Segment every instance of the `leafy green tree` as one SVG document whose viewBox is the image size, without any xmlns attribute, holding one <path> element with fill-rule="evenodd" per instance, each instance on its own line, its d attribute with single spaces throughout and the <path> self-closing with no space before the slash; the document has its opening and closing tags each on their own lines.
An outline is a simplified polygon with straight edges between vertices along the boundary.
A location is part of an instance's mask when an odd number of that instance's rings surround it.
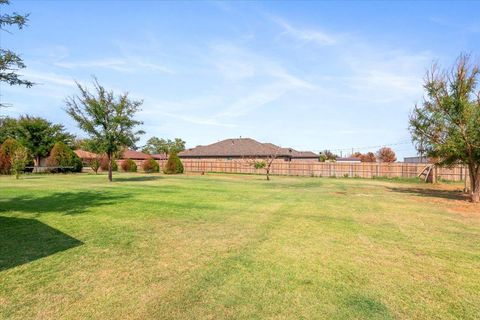
<svg viewBox="0 0 480 320">
<path fill-rule="evenodd" d="M 40 166 L 40 159 L 49 155 L 50 151 L 56 142 L 62 142 L 69 145 L 73 142 L 73 136 L 65 131 L 63 125 L 58 124 L 54 124 L 40 117 L 34 117 L 26 115 L 21 117 L 17 122 L 18 125 L 17 130 L 17 138 L 19 142 L 29 150 L 30 154 L 34 157 L 36 166 Z"/>
<path fill-rule="evenodd" d="M 18 179 L 19 179 L 20 174 L 24 171 L 27 165 L 29 160 L 29 156 L 27 148 L 23 146 L 19 145 L 15 151 L 11 160 L 12 167 L 12 171 L 15 175 L 17 180 Z"/>
<path fill-rule="evenodd" d="M 8 49 L 3 48 L 3 45 L 0 49 L 0 82 L 4 82 L 10 85 L 22 85 L 30 88 L 34 83 L 30 81 L 22 79 L 18 73 L 19 70 L 26 67 L 21 57 L 16 53 Z M 19 29 L 23 29 L 28 21 L 28 14 L 21 15 L 17 13 L 7 14 L 3 14 L 3 7 L 9 4 L 9 0 L 0 0 L 0 11 L 2 12 L 0 15 L 0 31 L 9 32 L 6 27 L 15 26 Z M 6 105 L 0 102 L 0 107 L 5 107 Z"/>
<path fill-rule="evenodd" d="M 142 152 L 152 154 L 160 154 L 164 153 L 168 155 L 172 153 L 178 153 L 185 150 L 185 146 L 186 142 L 178 137 L 173 140 L 153 137 L 148 140 L 146 144 L 142 150 Z"/>
<path fill-rule="evenodd" d="M 11 138 L 15 139 L 17 136 L 18 127 L 17 120 L 13 118 L 8 117 L 4 117 L 4 118 L 0 117 L 0 144 L 4 142 L 7 138 Z"/>
<path fill-rule="evenodd" d="M 480 65 L 471 63 L 469 55 L 461 54 L 454 65 L 450 70 L 442 70 L 435 63 L 427 74 L 424 83 L 425 97 L 422 105 L 416 105 L 410 117 L 410 131 L 417 150 L 429 157 L 435 159 L 439 165 L 450 166 L 461 163 L 469 168 L 471 201 L 480 202 L 480 90 L 479 86 L 480 74 Z"/>
<path fill-rule="evenodd" d="M 333 153 L 329 150 L 325 150 L 322 152 L 320 152 L 319 157 L 319 161 L 322 162 L 331 161 L 335 161 L 338 157 L 339 156 Z"/>
<path fill-rule="evenodd" d="M 127 93 L 117 96 L 112 91 L 108 91 L 95 80 L 93 84 L 96 93 L 92 93 L 86 88 L 77 83 L 80 94 L 66 99 L 67 106 L 66 111 L 77 123 L 79 127 L 87 133 L 98 145 L 99 150 L 106 154 L 108 166 L 108 179 L 112 182 L 112 163 L 115 154 L 117 154 L 127 147 L 133 146 L 138 139 L 138 135 L 145 133 L 142 131 L 134 131 L 134 128 L 143 122 L 134 119 L 135 114 L 139 111 L 143 101 L 138 101 L 130 100 Z"/>
</svg>

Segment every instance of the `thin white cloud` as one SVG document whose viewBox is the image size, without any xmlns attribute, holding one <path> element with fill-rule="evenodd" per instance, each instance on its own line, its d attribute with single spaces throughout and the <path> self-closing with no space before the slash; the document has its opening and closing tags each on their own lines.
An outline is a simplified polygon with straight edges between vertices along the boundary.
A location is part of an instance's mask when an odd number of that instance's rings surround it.
<svg viewBox="0 0 480 320">
<path fill-rule="evenodd" d="M 24 77 L 30 80 L 39 84 L 51 84 L 71 87 L 75 86 L 75 82 L 73 78 L 70 78 L 56 73 L 48 72 L 43 72 L 35 70 L 29 69 L 25 69 L 27 70 L 22 71 Z"/>
<path fill-rule="evenodd" d="M 187 122 L 200 125 L 214 126 L 221 127 L 237 127 L 237 125 L 235 124 L 218 121 L 215 117 L 199 117 L 173 113 L 167 112 L 160 112 L 157 114 L 167 116 Z"/>
<path fill-rule="evenodd" d="M 339 41 L 338 37 L 328 33 L 318 30 L 303 28 L 294 27 L 294 26 L 283 19 L 276 17 L 271 17 L 271 20 L 280 26 L 283 30 L 282 34 L 286 35 L 303 42 L 311 42 L 319 45 L 326 46 L 336 45 Z"/>
<path fill-rule="evenodd" d="M 96 59 L 80 61 L 61 61 L 53 63 L 55 66 L 69 69 L 86 68 L 100 68 L 112 70 L 120 72 L 135 72 L 139 70 L 146 71 L 156 71 L 167 74 L 175 74 L 172 70 L 166 67 L 159 64 L 153 63 L 146 61 L 140 57 L 129 57 L 125 58 L 112 58 Z"/>
<path fill-rule="evenodd" d="M 230 43 L 215 44 L 210 48 L 211 53 L 206 60 L 214 65 L 215 69 L 223 78 L 233 81 L 238 90 L 234 93 L 230 93 L 231 90 L 225 89 L 223 94 L 227 94 L 224 100 L 224 104 L 220 107 L 221 111 L 217 112 L 214 116 L 216 119 L 233 118 L 246 115 L 279 99 L 287 93 L 302 90 L 312 90 L 317 89 L 315 85 L 297 75 L 292 74 L 278 61 L 249 51 L 245 46 L 241 46 Z"/>
</svg>

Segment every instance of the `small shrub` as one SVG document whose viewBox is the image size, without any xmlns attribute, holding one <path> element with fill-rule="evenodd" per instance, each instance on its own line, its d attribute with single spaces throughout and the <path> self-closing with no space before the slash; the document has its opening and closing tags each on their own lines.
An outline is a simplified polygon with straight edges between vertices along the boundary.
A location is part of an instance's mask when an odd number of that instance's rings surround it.
<svg viewBox="0 0 480 320">
<path fill-rule="evenodd" d="M 108 159 L 106 155 L 103 155 L 100 159 L 100 167 L 102 171 L 108 171 Z M 111 159 L 112 171 L 118 171 L 118 166 L 117 162 L 113 159 Z"/>
<path fill-rule="evenodd" d="M 53 147 L 47 160 L 47 166 L 54 167 L 61 167 L 52 169 L 51 171 L 56 172 L 81 172 L 83 165 L 81 159 L 75 154 L 73 150 L 68 147 L 65 143 L 61 142 L 57 142 Z"/>
<path fill-rule="evenodd" d="M 257 169 L 262 169 L 266 167 L 266 162 L 264 161 L 255 161 L 254 164 L 254 168 Z"/>
<path fill-rule="evenodd" d="M 100 169 L 100 164 L 101 166 L 100 159 L 98 158 L 94 158 L 96 159 L 92 159 L 89 163 L 90 166 L 95 173 L 96 174 L 97 174 L 99 169 Z"/>
<path fill-rule="evenodd" d="M 21 147 L 20 143 L 14 139 L 10 138 L 9 138 L 4 141 L 0 148 L 0 174 L 7 174 L 7 175 L 11 174 L 12 170 L 12 158 L 14 155 L 16 150 L 20 147 Z"/>
<path fill-rule="evenodd" d="M 122 160 L 121 166 L 122 170 L 126 172 L 137 172 L 137 166 L 135 162 L 131 159 L 127 159 L 123 161 Z"/>
<path fill-rule="evenodd" d="M 347 174 L 346 172 L 343 176 L 344 178 L 348 178 L 349 176 L 348 172 Z"/>
<path fill-rule="evenodd" d="M 72 172 L 78 173 L 82 172 L 83 167 L 83 163 L 81 159 L 74 153 L 73 156 L 72 161 L 72 165 L 73 167 Z"/>
<path fill-rule="evenodd" d="M 0 146 L 0 174 L 9 174 L 11 167 L 11 162 L 9 157 L 7 157 L 7 155 L 2 152 L 1 147 Z"/>
<path fill-rule="evenodd" d="M 143 171 L 147 173 L 152 173 L 159 172 L 159 165 L 155 159 L 151 158 L 150 158 L 143 161 L 142 166 Z"/>
<path fill-rule="evenodd" d="M 177 154 L 173 153 L 171 153 L 165 166 L 163 170 L 164 174 L 177 174 L 182 173 L 184 172 L 184 168 L 182 163 L 180 159 Z"/>
</svg>

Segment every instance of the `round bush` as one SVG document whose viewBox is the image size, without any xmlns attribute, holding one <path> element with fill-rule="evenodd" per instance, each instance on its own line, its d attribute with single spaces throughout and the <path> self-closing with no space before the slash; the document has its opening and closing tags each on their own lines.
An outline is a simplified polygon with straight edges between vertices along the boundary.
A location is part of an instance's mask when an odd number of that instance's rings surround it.
<svg viewBox="0 0 480 320">
<path fill-rule="evenodd" d="M 68 147 L 65 143 L 61 142 L 57 142 L 53 147 L 47 160 L 47 165 L 51 167 L 61 167 L 59 168 L 54 168 L 50 171 L 55 172 L 81 172 L 83 167 L 81 159 L 76 155 L 72 149 Z"/>
<path fill-rule="evenodd" d="M 100 169 L 103 171 L 108 171 L 108 159 L 106 155 L 103 155 L 100 160 Z M 112 171 L 118 171 L 118 166 L 117 162 L 113 159 L 111 161 L 112 167 Z"/>
<path fill-rule="evenodd" d="M 11 174 L 12 166 L 12 158 L 14 155 L 16 150 L 21 146 L 19 142 L 14 139 L 10 138 L 7 138 L 0 147 L 0 174 Z"/>
<path fill-rule="evenodd" d="M 74 153 L 74 155 L 72 159 L 72 165 L 73 167 L 72 172 L 76 172 L 77 173 L 82 172 L 83 167 L 83 163 L 81 159 Z"/>
<path fill-rule="evenodd" d="M 121 166 L 122 170 L 126 172 L 137 172 L 137 166 L 135 162 L 131 159 L 127 159 L 123 161 L 122 160 Z"/>
<path fill-rule="evenodd" d="M 174 153 L 170 154 L 170 155 L 166 164 L 163 171 L 166 174 L 177 174 L 182 173 L 184 172 L 184 168 L 182 163 L 180 159 L 177 154 Z"/>
<path fill-rule="evenodd" d="M 158 162 L 154 159 L 152 158 L 150 158 L 143 161 L 142 166 L 143 171 L 147 173 L 154 173 L 159 172 L 159 166 Z"/>
</svg>

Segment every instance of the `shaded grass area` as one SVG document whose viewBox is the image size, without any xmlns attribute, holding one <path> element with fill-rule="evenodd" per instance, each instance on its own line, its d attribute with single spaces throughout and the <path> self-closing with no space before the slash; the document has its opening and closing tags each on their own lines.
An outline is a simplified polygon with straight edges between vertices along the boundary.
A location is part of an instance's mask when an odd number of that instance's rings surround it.
<svg viewBox="0 0 480 320">
<path fill-rule="evenodd" d="M 39 318 L 180 319 L 395 319 L 399 318 L 476 319 L 480 314 L 480 207 L 462 201 L 455 186 L 439 187 L 401 181 L 275 177 L 268 183 L 263 176 L 229 175 L 179 176 L 117 174 L 114 183 L 109 184 L 104 175 L 83 175 L 33 176 L 16 181 L 7 177 L 0 177 L 0 318 L 11 319 Z M 470 211 L 468 215 L 457 213 L 458 204 Z"/>
<path fill-rule="evenodd" d="M 26 263 L 81 245 L 83 243 L 35 219 L 27 219 L 7 217 L 0 216 L 0 271 Z"/>
</svg>

